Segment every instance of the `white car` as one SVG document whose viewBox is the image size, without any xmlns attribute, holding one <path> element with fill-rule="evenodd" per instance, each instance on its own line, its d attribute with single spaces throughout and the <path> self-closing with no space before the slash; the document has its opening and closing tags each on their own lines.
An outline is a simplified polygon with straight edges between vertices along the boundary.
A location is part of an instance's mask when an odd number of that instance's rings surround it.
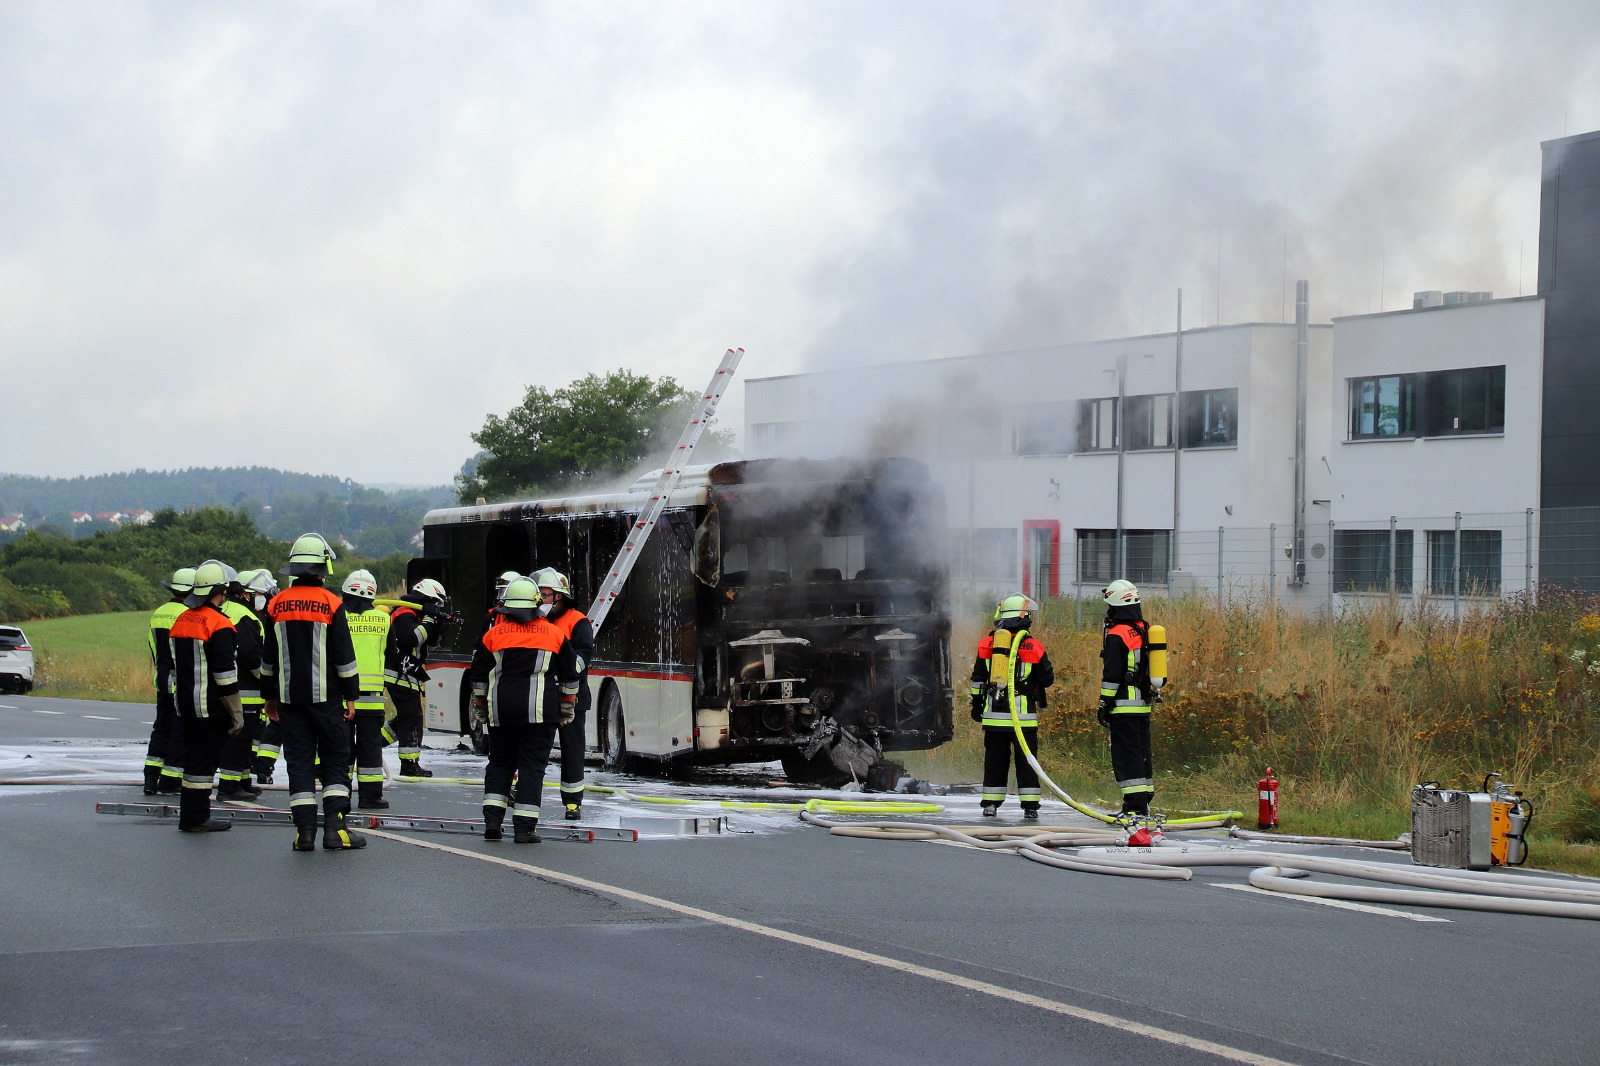
<svg viewBox="0 0 1600 1066">
<path fill-rule="evenodd" d="M 0 691 L 11 690 L 24 693 L 32 691 L 34 678 L 34 654 L 23 631 L 17 627 L 0 625 Z"/>
</svg>

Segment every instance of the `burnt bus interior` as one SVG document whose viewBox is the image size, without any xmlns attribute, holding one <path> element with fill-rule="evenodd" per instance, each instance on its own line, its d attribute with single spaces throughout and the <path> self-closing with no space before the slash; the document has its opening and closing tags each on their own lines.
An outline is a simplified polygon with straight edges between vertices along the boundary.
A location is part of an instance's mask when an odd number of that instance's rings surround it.
<svg viewBox="0 0 1600 1066">
<path fill-rule="evenodd" d="M 597 638 L 595 666 L 662 668 L 693 675 L 695 708 L 728 711 L 728 736 L 718 749 L 699 753 L 699 761 L 783 760 L 792 777 L 817 780 L 858 778 L 887 751 L 929 749 L 952 737 L 944 495 L 919 462 L 890 458 L 873 462 L 769 460 L 724 463 L 710 468 L 707 504 L 666 511 Z M 587 605 L 636 515 L 611 496 L 604 514 L 582 498 L 500 506 L 495 520 L 425 526 L 424 557 L 414 561 L 410 580 L 432 575 L 445 583 L 467 623 L 450 635 L 443 654 L 466 659 L 484 627 L 497 574 L 553 566 L 569 575 L 577 603 Z"/>
</svg>

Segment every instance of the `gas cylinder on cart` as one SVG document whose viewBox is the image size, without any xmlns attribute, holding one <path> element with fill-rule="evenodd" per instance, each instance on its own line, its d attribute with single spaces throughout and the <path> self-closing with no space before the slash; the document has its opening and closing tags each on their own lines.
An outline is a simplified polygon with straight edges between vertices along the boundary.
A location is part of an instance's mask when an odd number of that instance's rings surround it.
<svg viewBox="0 0 1600 1066">
<path fill-rule="evenodd" d="M 1274 779 L 1272 767 L 1268 766 L 1266 776 L 1258 782 L 1259 795 L 1258 828 L 1263 829 L 1278 827 L 1278 782 Z"/>
</svg>

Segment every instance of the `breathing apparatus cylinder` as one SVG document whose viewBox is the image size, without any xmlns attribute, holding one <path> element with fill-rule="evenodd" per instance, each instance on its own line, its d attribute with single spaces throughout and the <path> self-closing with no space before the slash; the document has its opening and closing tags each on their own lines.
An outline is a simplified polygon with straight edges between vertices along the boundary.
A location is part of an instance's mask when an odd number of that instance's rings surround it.
<svg viewBox="0 0 1600 1066">
<path fill-rule="evenodd" d="M 1164 626 L 1153 624 L 1148 627 L 1148 664 L 1152 689 L 1158 693 L 1164 685 L 1168 672 L 1167 635 Z"/>
<path fill-rule="evenodd" d="M 1011 653 L 1015 634 L 1010 630 L 998 628 L 992 632 L 992 643 L 991 662 L 989 674 L 991 691 L 996 699 L 1003 698 L 1010 701 L 1009 684 L 1011 672 Z"/>
</svg>

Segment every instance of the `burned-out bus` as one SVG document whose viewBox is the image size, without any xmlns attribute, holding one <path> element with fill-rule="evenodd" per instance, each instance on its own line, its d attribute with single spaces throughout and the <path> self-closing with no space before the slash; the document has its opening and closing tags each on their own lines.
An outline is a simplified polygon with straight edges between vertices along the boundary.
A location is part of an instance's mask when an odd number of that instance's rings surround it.
<svg viewBox="0 0 1600 1066">
<path fill-rule="evenodd" d="M 687 469 L 599 633 L 589 676 L 588 742 L 610 768 L 636 768 L 647 762 L 731 763 L 781 760 L 790 780 L 829 783 L 861 779 L 890 752 L 934 748 L 953 736 L 944 495 L 922 464 L 905 458 L 867 461 L 774 459 L 731 462 Z M 427 719 L 430 729 L 469 734 L 473 727 L 463 675 L 488 618 L 496 575 L 551 566 L 569 575 L 577 605 L 587 606 L 648 497 L 655 478 L 650 474 L 624 492 L 434 510 L 424 518 L 424 555 L 410 563 L 408 584 L 427 576 L 442 581 L 465 619 L 430 656 Z"/>
</svg>

